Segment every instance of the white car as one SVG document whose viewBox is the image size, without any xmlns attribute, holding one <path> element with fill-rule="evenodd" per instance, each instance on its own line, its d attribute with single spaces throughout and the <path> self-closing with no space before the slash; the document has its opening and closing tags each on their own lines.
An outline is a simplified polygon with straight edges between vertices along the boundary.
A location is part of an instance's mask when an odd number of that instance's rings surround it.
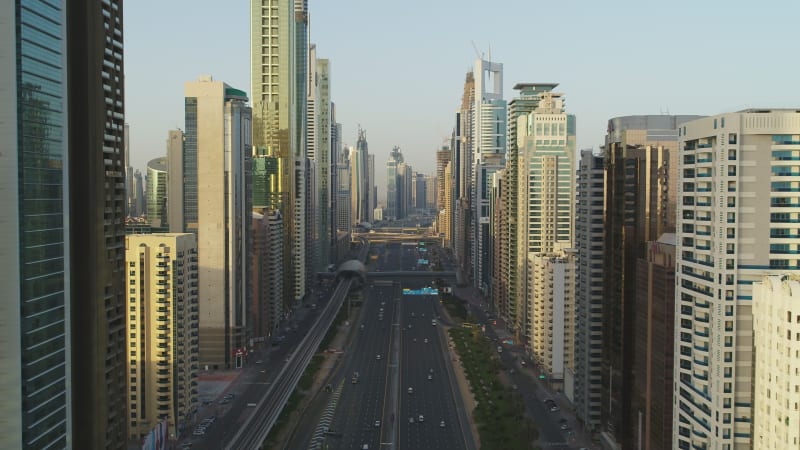
<svg viewBox="0 0 800 450">
<path fill-rule="evenodd" d="M 381 356 L 380 354 L 376 354 L 376 360 L 381 360 Z"/>
<path fill-rule="evenodd" d="M 377 428 L 379 428 L 381 424 L 381 421 L 379 420 L 375 420 L 374 425 Z"/>
<path fill-rule="evenodd" d="M 445 427 L 445 422 L 443 419 L 440 423 L 440 427 L 443 428 Z"/>
<path fill-rule="evenodd" d="M 414 392 L 413 388 L 411 387 L 409 387 L 407 391 L 409 395 L 410 394 L 413 394 Z"/>
<path fill-rule="evenodd" d="M 420 422 L 423 422 L 424 421 L 424 417 L 421 413 L 418 418 L 419 423 Z"/>
<path fill-rule="evenodd" d="M 432 375 L 430 374 L 427 375 L 427 380 L 432 380 Z"/>
<path fill-rule="evenodd" d="M 429 342 L 427 338 L 425 338 L 424 341 L 424 343 L 428 344 L 427 343 Z"/>
</svg>

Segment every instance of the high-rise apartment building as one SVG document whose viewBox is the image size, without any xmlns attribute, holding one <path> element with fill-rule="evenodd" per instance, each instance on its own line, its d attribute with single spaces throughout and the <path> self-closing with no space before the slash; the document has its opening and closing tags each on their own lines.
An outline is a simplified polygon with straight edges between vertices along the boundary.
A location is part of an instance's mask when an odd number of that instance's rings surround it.
<svg viewBox="0 0 800 450">
<path fill-rule="evenodd" d="M 760 356 L 753 357 L 753 283 L 762 281 L 765 275 L 780 275 L 799 268 L 798 212 L 800 172 L 800 113 L 795 109 L 752 109 L 694 120 L 683 124 L 679 130 L 679 181 L 678 191 L 675 329 L 675 396 L 673 400 L 673 448 L 703 447 L 725 449 L 752 448 L 761 436 L 751 436 L 754 414 L 753 386 L 756 382 L 752 365 Z M 774 374 L 782 397 L 794 391 L 785 370 Z"/>
<path fill-rule="evenodd" d="M 122 0 L 110 0 L 101 2 L 70 2 L 66 5 L 68 93 L 67 106 L 69 150 L 70 249 L 80 249 L 80 269 L 72 272 L 70 279 L 71 348 L 81 351 L 79 357 L 73 358 L 71 366 L 73 448 L 124 448 L 128 412 L 126 406 L 126 364 L 127 358 L 125 319 L 125 225 L 124 108 L 123 7 Z M 40 93 L 51 92 L 58 96 L 61 92 L 47 81 Z M 48 51 L 65 47 L 52 42 L 46 46 Z M 41 49 L 29 48 L 37 54 L 42 58 Z M 35 28 L 41 31 L 42 22 L 36 22 Z M 41 38 L 46 33 L 34 33 Z M 39 11 L 41 6 L 30 6 Z"/>
<path fill-rule="evenodd" d="M 167 195 L 168 185 L 167 175 L 168 171 L 167 157 L 158 157 L 148 162 L 147 167 L 147 219 L 151 227 L 159 228 L 167 226 L 167 215 L 168 199 Z"/>
<path fill-rule="evenodd" d="M 549 279 L 550 275 L 538 271 L 549 270 L 558 261 L 558 265 L 567 266 L 574 263 L 567 251 L 572 245 L 575 202 L 575 116 L 567 114 L 563 95 L 551 91 L 553 84 L 546 84 L 540 95 L 539 102 L 533 112 L 518 115 L 516 128 L 517 142 L 517 175 L 519 200 L 517 212 L 517 255 L 520 274 L 517 278 L 517 305 L 527 309 L 524 327 L 519 333 L 524 342 L 529 342 L 529 349 L 538 358 L 549 354 L 550 349 L 536 350 L 536 346 L 551 345 L 537 337 L 542 330 L 551 327 L 547 310 L 560 307 L 557 303 L 563 301 L 573 304 L 574 298 L 563 298 L 556 296 L 557 290 L 542 291 L 540 286 L 531 284 L 532 280 Z M 551 376 L 563 375 L 562 367 L 554 367 Z M 563 332 L 568 336 L 575 332 L 572 328 Z M 553 337 L 552 345 L 564 344 Z M 540 299 L 535 296 L 553 294 Z M 573 321 L 566 321 L 565 325 L 573 325 Z M 574 287 L 568 292 L 574 296 Z M 567 280 L 562 277 L 558 281 Z"/>
<path fill-rule="evenodd" d="M 199 342 L 198 331 L 199 312 L 198 289 L 198 261 L 196 237 L 193 233 L 126 235 L 126 295 L 128 300 L 126 328 L 129 332 L 128 347 L 130 354 L 127 362 L 128 384 L 128 437 L 135 441 L 146 435 L 162 421 L 167 420 L 171 440 L 178 438 L 187 431 L 198 405 L 197 387 Z"/>
<path fill-rule="evenodd" d="M 186 108 L 186 137 L 184 148 L 185 161 L 195 161 L 196 185 L 196 206 L 185 204 L 184 217 L 188 221 L 188 208 L 196 207 L 196 227 L 199 261 L 200 305 L 200 362 L 202 368 L 224 368 L 233 366 L 234 350 L 244 346 L 244 331 L 249 284 L 246 278 L 246 271 L 250 263 L 248 255 L 250 220 L 252 205 L 248 203 L 246 166 L 252 154 L 251 139 L 251 112 L 245 92 L 206 76 L 185 84 Z M 187 232 L 192 232 L 191 223 L 187 223 Z M 190 190 L 187 181 L 184 192 Z"/>
<path fill-rule="evenodd" d="M 602 374 L 603 286 L 604 270 L 603 266 L 604 244 L 605 183 L 604 158 L 602 154 L 596 154 L 591 150 L 581 150 L 576 185 L 577 196 L 575 230 L 576 266 L 575 335 L 573 405 L 577 417 L 587 430 L 599 431 L 602 426 Z"/>
<path fill-rule="evenodd" d="M 449 161 L 446 165 L 444 171 L 445 181 L 443 190 L 444 194 L 443 208 L 439 215 L 439 229 L 443 236 L 443 248 L 452 248 L 452 231 L 453 205 L 454 207 L 453 196 L 454 193 L 453 188 L 453 162 Z"/>
<path fill-rule="evenodd" d="M 633 405 L 638 430 L 637 434 L 638 442 L 643 450 L 667 450 L 671 449 L 672 433 L 672 412 L 674 327 L 664 325 L 674 324 L 675 262 L 675 233 L 664 233 L 655 241 L 648 242 L 645 257 L 639 259 L 637 266 L 637 282 L 635 330 L 635 355 L 633 365 L 633 395 Z"/>
<path fill-rule="evenodd" d="M 437 206 L 437 197 L 438 193 L 437 188 L 437 178 L 433 175 L 424 175 L 425 196 L 424 207 L 428 212 L 432 210 L 438 211 Z"/>
<path fill-rule="evenodd" d="M 450 144 L 450 139 L 447 139 L 436 153 L 435 194 L 435 203 L 433 207 L 436 209 L 437 213 L 444 210 L 445 184 L 444 172 L 447 165 L 452 160 L 452 152 Z"/>
<path fill-rule="evenodd" d="M 473 145 L 472 180 L 470 186 L 470 206 L 472 210 L 472 246 L 470 251 L 473 263 L 472 272 L 473 284 L 487 294 L 491 280 L 491 267 L 488 262 L 491 253 L 489 204 L 491 200 L 491 178 L 493 173 L 505 167 L 507 106 L 502 89 L 503 69 L 502 64 L 479 59 L 474 62 L 473 72 L 475 81 L 472 114 L 472 135 Z"/>
<path fill-rule="evenodd" d="M 264 213 L 252 212 L 253 228 L 253 243 L 251 255 L 252 271 L 250 304 L 248 306 L 248 335 L 262 342 L 268 340 L 278 328 L 284 310 L 283 287 L 283 253 L 282 244 L 283 222 L 278 210 L 261 209 Z"/>
<path fill-rule="evenodd" d="M 657 241 L 662 234 L 675 230 L 675 208 L 677 128 L 679 124 L 697 116 L 629 116 L 609 119 L 604 151 L 606 174 L 606 188 L 604 225 L 603 340 L 603 422 L 609 425 L 605 437 L 627 448 L 632 446 L 640 428 L 633 404 L 633 362 L 636 357 L 635 341 L 637 277 L 638 260 L 646 257 L 646 242 Z"/>
<path fill-rule="evenodd" d="M 253 144 L 255 154 L 278 157 L 278 182 L 281 190 L 277 193 L 286 231 L 284 244 L 285 260 L 289 268 L 286 272 L 284 285 L 290 298 L 298 302 L 305 294 L 306 278 L 306 218 L 305 191 L 306 148 L 305 143 L 306 127 L 305 123 L 308 19 L 307 3 L 302 0 L 268 0 L 251 3 L 251 83 L 253 115 Z M 258 185 L 259 180 L 254 180 L 254 185 Z"/>
<path fill-rule="evenodd" d="M 458 266 L 466 276 L 472 277 L 472 259 L 471 248 L 467 243 L 472 239 L 473 229 L 472 209 L 470 202 L 473 166 L 473 148 L 474 142 L 473 131 L 475 87 L 475 77 L 471 70 L 466 75 L 463 91 L 461 106 L 456 114 L 453 153 L 454 169 L 454 197 L 453 238 L 452 242 L 454 255 Z"/>
<path fill-rule="evenodd" d="M 506 169 L 494 172 L 492 183 L 491 222 L 491 231 L 492 251 L 490 255 L 492 267 L 492 281 L 489 285 L 489 296 L 493 310 L 504 317 L 507 315 L 509 299 L 508 294 L 508 278 L 506 262 L 508 246 L 508 221 L 509 215 L 506 210 L 507 205 L 508 185 L 509 178 Z"/>
<path fill-rule="evenodd" d="M 538 363 L 542 372 L 546 373 L 551 384 L 561 384 L 568 398 L 572 398 L 574 378 L 570 377 L 569 373 L 574 371 L 574 326 L 575 254 L 573 249 L 559 248 L 561 244 L 557 243 L 552 253 L 529 252 L 526 272 L 528 289 L 531 329 L 529 343 L 530 352 Z"/>
<path fill-rule="evenodd" d="M 520 340 L 528 324 L 524 295 L 520 295 L 517 290 L 519 282 L 518 249 L 518 235 L 517 212 L 519 207 L 518 190 L 519 153 L 518 149 L 517 122 L 518 117 L 532 112 L 538 104 L 541 93 L 551 91 L 558 85 L 551 83 L 517 83 L 513 88 L 519 91 L 518 96 L 510 101 L 508 107 L 507 134 L 507 146 L 505 172 L 507 187 L 503 197 L 506 202 L 503 209 L 507 217 L 503 219 L 504 227 L 508 229 L 497 237 L 503 252 L 498 255 L 497 268 L 503 272 L 500 276 L 505 284 L 502 290 L 507 297 L 500 298 L 493 290 L 493 304 L 497 312 L 505 321 L 510 329 Z"/>
<path fill-rule="evenodd" d="M 753 385 L 752 448 L 757 450 L 766 449 L 787 449 L 800 447 L 800 429 L 796 424 L 800 423 L 800 408 L 796 407 L 800 402 L 800 321 L 798 305 L 800 293 L 800 281 L 796 275 L 787 273 L 783 275 L 770 275 L 753 284 L 753 344 L 754 362 Z"/>
</svg>

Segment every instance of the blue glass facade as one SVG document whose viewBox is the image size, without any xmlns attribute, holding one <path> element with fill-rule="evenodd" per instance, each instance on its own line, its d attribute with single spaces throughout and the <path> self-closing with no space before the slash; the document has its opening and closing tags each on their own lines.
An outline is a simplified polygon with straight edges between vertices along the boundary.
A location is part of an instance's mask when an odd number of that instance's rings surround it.
<svg viewBox="0 0 800 450">
<path fill-rule="evenodd" d="M 64 12 L 59 2 L 45 4 L 39 1 L 21 0 L 17 2 L 16 30 L 17 67 L 16 71 L 17 93 L 18 204 L 16 209 L 19 219 L 19 252 L 20 348 L 22 436 L 23 448 L 64 448 L 67 444 L 67 296 L 65 292 L 65 249 L 64 172 L 66 160 L 66 141 L 64 22 Z"/>
</svg>

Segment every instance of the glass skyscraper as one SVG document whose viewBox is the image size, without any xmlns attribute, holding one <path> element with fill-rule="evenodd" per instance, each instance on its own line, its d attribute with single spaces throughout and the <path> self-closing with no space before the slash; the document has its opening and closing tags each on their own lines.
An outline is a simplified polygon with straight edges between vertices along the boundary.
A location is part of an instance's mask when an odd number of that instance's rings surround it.
<svg viewBox="0 0 800 450">
<path fill-rule="evenodd" d="M 67 132 L 66 14 L 64 5 L 44 8 L 38 1 L 4 2 L 0 9 L 0 22 L 13 25 L 3 27 L 0 43 L 0 118 L 0 131 L 11 148 L 0 156 L 0 171 L 2 178 L 0 197 L 6 209 L 0 228 L 4 237 L 0 246 L 0 259 L 3 269 L 1 277 L 5 300 L 0 304 L 0 358 L 3 368 L 0 380 L 2 398 L 0 434 L 0 448 L 25 448 L 66 447 L 69 433 L 68 424 L 69 407 L 68 378 L 69 351 L 68 234 L 67 164 L 68 160 Z"/>
<path fill-rule="evenodd" d="M 4 238 L 0 244 L 1 282 L 6 291 L 0 310 L 1 407 L 0 448 L 121 448 L 125 442 L 125 399 L 124 256 L 125 174 L 122 9 L 119 1 L 79 2 L 19 0 L 0 4 L 0 63 L 0 132 L 10 145 L 0 156 L 0 197 L 7 211 L 0 225 Z M 80 255 L 80 265 L 70 264 L 71 255 Z M 71 358 L 71 349 L 80 349 L 80 357 Z"/>
</svg>

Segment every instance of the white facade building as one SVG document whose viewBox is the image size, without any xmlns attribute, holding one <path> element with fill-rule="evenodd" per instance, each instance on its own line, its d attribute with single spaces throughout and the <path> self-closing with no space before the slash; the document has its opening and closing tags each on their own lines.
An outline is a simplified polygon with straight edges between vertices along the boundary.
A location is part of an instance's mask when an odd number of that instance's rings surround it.
<svg viewBox="0 0 800 450">
<path fill-rule="evenodd" d="M 575 268 L 575 251 L 559 248 L 552 254 L 528 253 L 528 288 L 527 295 L 531 312 L 531 321 L 536 324 L 532 331 L 528 346 L 539 364 L 552 381 L 564 381 L 566 370 L 572 370 L 574 347 Z"/>
<path fill-rule="evenodd" d="M 797 275 L 765 276 L 762 282 L 753 283 L 753 333 L 755 357 L 753 412 L 753 450 L 800 448 L 800 279 Z"/>
<path fill-rule="evenodd" d="M 679 163 L 676 285 L 673 448 L 701 448 L 727 450 L 752 448 L 751 421 L 753 417 L 753 283 L 767 275 L 800 269 L 800 115 L 797 110 L 747 110 L 694 120 L 681 125 L 679 135 Z"/>
</svg>

